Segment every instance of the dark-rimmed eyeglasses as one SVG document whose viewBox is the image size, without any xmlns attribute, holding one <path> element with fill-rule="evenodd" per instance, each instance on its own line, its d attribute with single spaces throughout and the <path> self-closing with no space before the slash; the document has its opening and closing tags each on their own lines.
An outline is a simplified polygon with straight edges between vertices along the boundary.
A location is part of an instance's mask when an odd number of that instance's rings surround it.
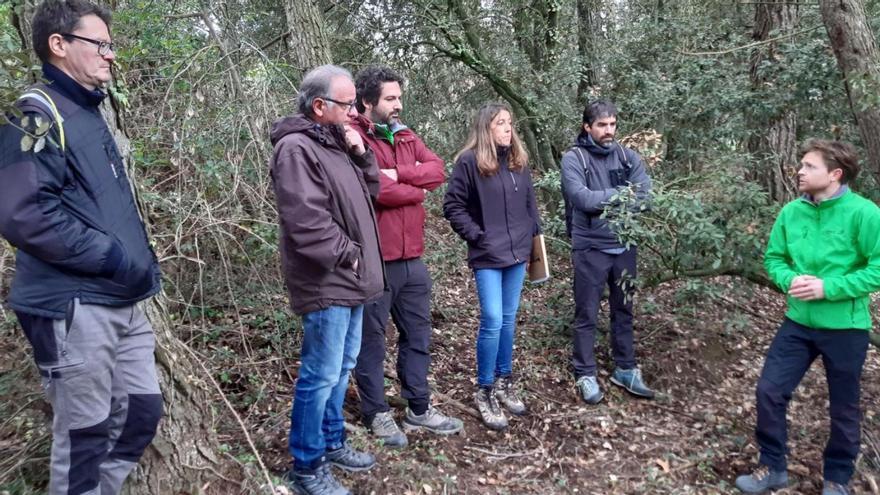
<svg viewBox="0 0 880 495">
<path fill-rule="evenodd" d="M 114 46 L 112 42 L 107 42 L 84 37 L 77 35 L 69 33 L 62 33 L 61 36 L 66 38 L 70 38 L 90 43 L 96 45 L 98 48 L 98 54 L 101 56 L 106 56 L 109 52 L 114 51 Z"/>
<path fill-rule="evenodd" d="M 350 112 L 351 110 L 356 109 L 356 102 L 345 102 L 336 100 L 326 97 L 320 97 L 322 99 L 346 108 L 346 112 Z"/>
</svg>

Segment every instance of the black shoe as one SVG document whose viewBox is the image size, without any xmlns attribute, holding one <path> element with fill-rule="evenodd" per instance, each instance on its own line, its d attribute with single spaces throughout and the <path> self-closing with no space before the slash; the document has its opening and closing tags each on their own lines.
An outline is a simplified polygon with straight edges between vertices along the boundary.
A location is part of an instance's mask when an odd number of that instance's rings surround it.
<svg viewBox="0 0 880 495">
<path fill-rule="evenodd" d="M 328 450 L 325 454 L 325 458 L 328 463 L 347 471 L 354 472 L 367 470 L 373 467 L 376 462 L 375 458 L 372 454 L 355 450 L 349 446 L 347 441 L 340 448 L 333 450 Z"/>
<path fill-rule="evenodd" d="M 351 492 L 337 481 L 330 471 L 329 465 L 325 463 L 314 470 L 310 471 L 303 471 L 299 472 L 292 470 L 288 473 L 288 486 L 296 495 L 352 495 Z"/>
</svg>

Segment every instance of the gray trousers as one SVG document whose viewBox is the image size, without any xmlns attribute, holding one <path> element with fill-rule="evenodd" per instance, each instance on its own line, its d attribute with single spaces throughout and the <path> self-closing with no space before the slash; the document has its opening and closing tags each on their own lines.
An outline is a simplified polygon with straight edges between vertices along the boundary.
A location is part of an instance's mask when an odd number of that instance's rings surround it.
<svg viewBox="0 0 880 495">
<path fill-rule="evenodd" d="M 154 436 L 162 413 L 162 402 L 154 361 L 155 338 L 152 328 L 141 310 L 136 306 L 113 307 L 81 304 L 74 298 L 69 306 L 66 319 L 59 320 L 23 313 L 16 314 L 33 349 L 35 361 L 43 378 L 43 386 L 53 409 L 53 435 L 52 439 L 49 494 L 54 495 L 114 495 L 119 493 L 125 480 Z"/>
</svg>

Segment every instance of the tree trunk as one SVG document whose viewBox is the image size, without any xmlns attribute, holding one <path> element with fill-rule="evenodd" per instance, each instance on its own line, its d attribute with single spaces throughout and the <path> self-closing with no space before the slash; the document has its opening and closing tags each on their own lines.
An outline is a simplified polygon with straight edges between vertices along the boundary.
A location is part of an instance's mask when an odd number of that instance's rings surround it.
<svg viewBox="0 0 880 495">
<path fill-rule="evenodd" d="M 229 471 L 231 464 L 221 462 L 216 453 L 217 440 L 213 429 L 214 417 L 211 407 L 212 401 L 201 370 L 190 352 L 174 333 L 171 325 L 160 309 L 161 295 L 143 303 L 143 308 L 156 333 L 156 361 L 164 403 L 164 416 L 159 426 L 159 432 L 125 485 L 124 493 L 134 495 L 152 495 L 187 492 L 194 493 L 207 482 L 218 478 L 215 474 Z M 102 106 L 101 111 L 118 145 L 136 198 L 138 187 L 131 161 L 131 146 L 122 124 L 121 114 L 108 97 Z M 30 21 L 35 5 L 35 0 L 23 0 L 15 26 L 21 39 L 25 42 L 24 49 L 31 53 Z"/>
<path fill-rule="evenodd" d="M 32 62 L 36 63 L 37 59 L 36 55 L 29 48 L 32 44 L 31 36 L 32 34 L 32 28 L 31 23 L 35 4 L 34 0 L 12 0 L 12 10 L 10 22 L 18 34 L 22 48 L 27 52 Z"/>
<path fill-rule="evenodd" d="M 204 377 L 207 371 L 199 366 L 190 351 L 174 332 L 173 327 L 162 309 L 162 294 L 144 303 L 144 310 L 156 334 L 156 364 L 164 400 L 164 414 L 156 437 L 146 451 L 137 468 L 130 476 L 123 492 L 128 495 L 157 495 L 171 493 L 193 493 L 206 482 L 216 480 L 215 473 L 228 471 L 233 466 L 228 461 L 224 464 L 216 454 L 218 442 L 214 430 L 215 417 L 211 407 L 213 401 Z M 135 170 L 131 163 L 131 145 L 123 126 L 123 119 L 111 99 L 107 97 L 101 109 L 124 160 L 129 179 L 142 216 L 144 211 L 140 198 Z M 145 224 L 149 227 L 148 219 L 144 218 Z"/>
<path fill-rule="evenodd" d="M 597 0 L 577 0 L 576 7 L 578 22 L 578 46 L 580 78 L 578 83 L 577 96 L 579 103 L 585 104 L 589 96 L 589 88 L 597 85 L 598 81 L 596 52 L 597 48 L 597 29 L 600 25 L 595 19 L 598 13 Z"/>
<path fill-rule="evenodd" d="M 877 41 L 868 22 L 863 0 L 819 0 L 820 8 L 824 24 L 846 86 L 852 112 L 857 122 L 863 145 L 867 152 L 866 163 L 876 182 L 880 184 L 880 102 L 877 95 L 880 91 L 880 58 Z"/>
<path fill-rule="evenodd" d="M 332 59 L 327 35 L 325 30 L 323 17 L 321 12 L 312 0 L 285 0 L 285 9 L 290 35 L 290 57 L 292 64 L 304 74 L 312 68 L 322 65 L 332 63 Z"/>
<path fill-rule="evenodd" d="M 757 134 L 749 139 L 748 148 L 759 164 L 754 174 L 754 178 L 765 187 L 773 200 L 783 202 L 793 199 L 797 192 L 792 177 L 793 168 L 797 160 L 797 111 L 783 108 L 774 115 L 752 116 L 752 127 Z M 798 5 L 786 0 L 770 0 L 755 5 L 755 24 L 752 37 L 756 41 L 765 41 L 778 34 L 796 28 L 799 16 Z M 762 98 L 761 92 L 776 87 L 773 75 L 767 75 L 768 69 L 762 66 L 768 61 L 777 67 L 785 65 L 774 42 L 755 48 L 751 53 L 750 76 L 753 91 L 758 98 Z M 786 90 L 780 87 L 774 91 Z"/>
</svg>

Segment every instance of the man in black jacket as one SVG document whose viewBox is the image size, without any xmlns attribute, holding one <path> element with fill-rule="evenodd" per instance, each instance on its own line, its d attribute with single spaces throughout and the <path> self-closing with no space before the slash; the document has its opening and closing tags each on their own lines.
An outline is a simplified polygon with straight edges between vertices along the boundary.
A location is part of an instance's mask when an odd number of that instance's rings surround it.
<svg viewBox="0 0 880 495">
<path fill-rule="evenodd" d="M 598 384 L 594 347 L 596 325 L 600 301 L 607 284 L 611 317 L 611 345 L 616 366 L 610 381 L 639 397 L 653 398 L 654 392 L 645 385 L 636 362 L 633 341 L 632 287 L 636 272 L 636 246 L 626 247 L 620 243 L 616 234 L 601 216 L 605 207 L 622 187 L 633 187 L 638 202 L 643 202 L 650 192 L 651 182 L 644 165 L 637 153 L 620 145 L 616 140 L 617 109 L 610 101 L 598 100 L 587 105 L 584 111 L 582 129 L 574 147 L 562 157 L 562 184 L 567 203 L 571 208 L 572 263 L 574 267 L 574 289 L 575 309 L 573 365 L 578 393 L 585 402 L 595 404 L 602 400 L 603 394 Z"/>
<path fill-rule="evenodd" d="M 24 115 L 0 127 L 0 232 L 16 249 L 16 271 L 9 300 L 30 343 L 54 414 L 49 493 L 116 494 L 155 434 L 163 408 L 155 367 L 153 330 L 136 303 L 160 291 L 160 271 L 133 198 L 123 162 L 98 107 L 106 95 L 100 88 L 111 80 L 110 67 L 115 57 L 109 31 L 110 12 L 84 0 L 46 0 L 37 10 L 32 21 L 34 50 L 43 62 L 43 74 L 48 83 L 31 87 L 16 104 Z"/>
</svg>

